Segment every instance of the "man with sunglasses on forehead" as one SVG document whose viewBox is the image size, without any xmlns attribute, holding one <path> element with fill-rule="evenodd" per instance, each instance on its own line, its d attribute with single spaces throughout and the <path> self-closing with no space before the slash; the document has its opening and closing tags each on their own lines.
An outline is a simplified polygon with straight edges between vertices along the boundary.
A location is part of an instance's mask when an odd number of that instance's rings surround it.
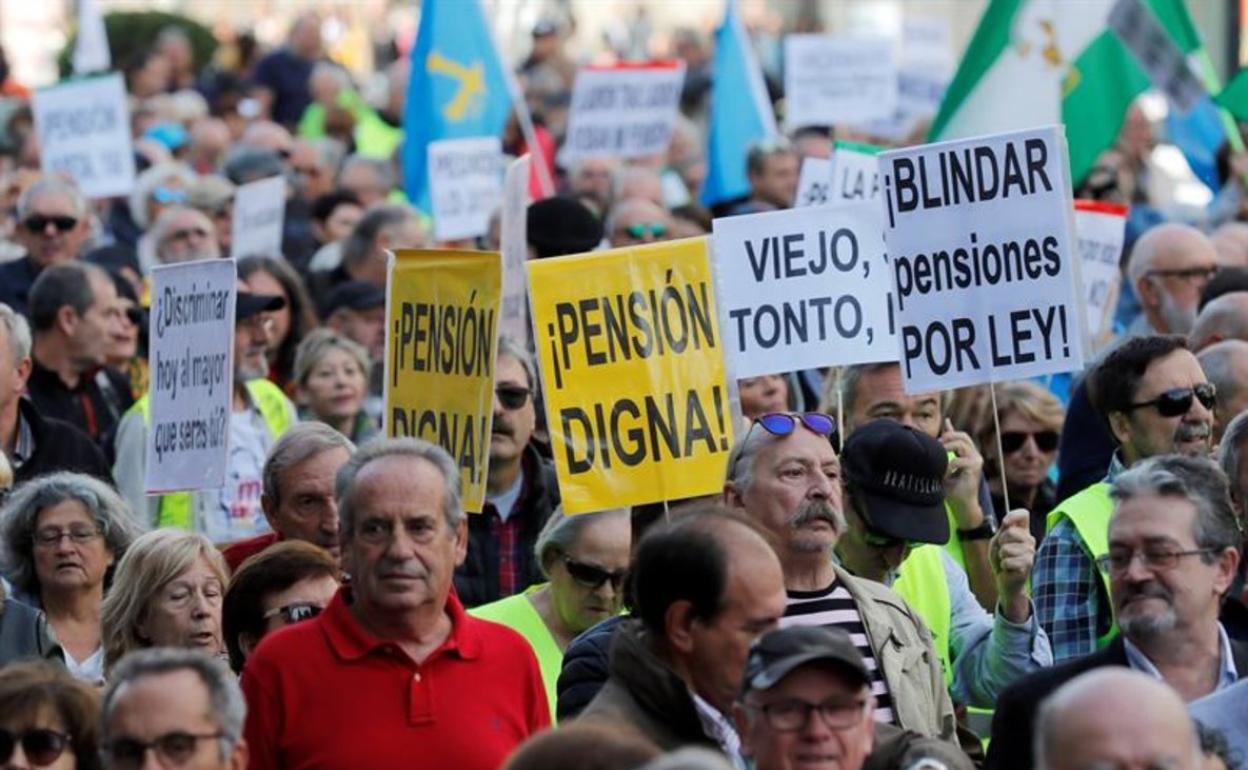
<svg viewBox="0 0 1248 770">
<path fill-rule="evenodd" d="M 1149 457 L 1173 453 L 1204 457 L 1210 454 L 1216 392 L 1182 337 L 1153 335 L 1129 339 L 1108 354 L 1088 376 L 1088 392 L 1093 405 L 1118 445 L 1105 478 L 1063 501 L 1049 514 L 1047 534 L 1037 554 L 1032 593 L 1040 622 L 1051 641 L 1056 661 L 1082 656 L 1105 647 L 1118 630 L 1109 598 L 1109 577 L 1098 570 L 1095 561 L 1109 552 L 1106 535 L 1113 506 L 1108 490 L 1120 472 Z"/>
<path fill-rule="evenodd" d="M 52 265 L 64 263 L 78 258 L 89 233 L 87 201 L 73 184 L 55 177 L 43 177 L 29 186 L 17 200 L 18 227 L 15 238 L 25 251 L 25 256 L 0 264 L 0 301 L 27 316 L 30 290 L 41 271 Z"/>
<path fill-rule="evenodd" d="M 455 572 L 455 586 L 461 601 L 468 607 L 489 603 L 521 592 L 545 580 L 533 551 L 542 528 L 561 500 L 553 466 L 531 443 L 536 424 L 535 390 L 537 385 L 532 360 L 522 346 L 506 336 L 499 339 L 495 373 L 495 388 L 486 499 L 482 514 L 468 517 L 469 538 L 467 556 Z"/>
</svg>

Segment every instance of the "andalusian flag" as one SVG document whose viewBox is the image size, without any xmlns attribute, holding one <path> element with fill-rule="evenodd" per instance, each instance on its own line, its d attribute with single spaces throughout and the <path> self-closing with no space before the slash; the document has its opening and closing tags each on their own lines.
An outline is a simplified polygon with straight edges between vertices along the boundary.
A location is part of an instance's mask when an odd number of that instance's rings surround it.
<svg viewBox="0 0 1248 770">
<path fill-rule="evenodd" d="M 1108 22 L 1116 0 L 991 0 L 946 95 L 929 136 L 933 142 L 1022 129 L 1060 122 L 1065 123 L 1074 180 L 1081 180 L 1092 168 L 1098 156 L 1116 140 L 1129 104 L 1151 85 L 1148 76 Z M 1139 0 L 1157 21 L 1180 52 L 1198 63 L 1203 48 L 1182 0 Z M 1208 73 L 1202 65 L 1199 70 L 1208 86 Z"/>
</svg>

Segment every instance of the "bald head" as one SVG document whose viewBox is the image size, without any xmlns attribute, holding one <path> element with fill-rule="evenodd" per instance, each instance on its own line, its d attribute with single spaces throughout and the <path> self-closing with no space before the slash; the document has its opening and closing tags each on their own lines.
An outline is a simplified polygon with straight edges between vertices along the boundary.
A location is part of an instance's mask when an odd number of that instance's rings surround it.
<svg viewBox="0 0 1248 770">
<path fill-rule="evenodd" d="M 1248 408 L 1248 342 L 1241 339 L 1230 339 L 1207 346 L 1197 356 L 1201 368 L 1209 382 L 1215 386 L 1217 394 L 1217 406 L 1214 413 L 1213 440 L 1215 444 L 1221 442 L 1224 431 L 1234 417 Z"/>
<path fill-rule="evenodd" d="M 1158 333 L 1189 334 L 1194 323 L 1201 293 L 1218 266 L 1217 253 L 1211 241 L 1200 231 L 1187 225 L 1168 223 L 1153 227 L 1141 237 L 1134 247 L 1128 268 L 1129 278 L 1149 322 Z"/>
<path fill-rule="evenodd" d="M 1227 293 L 1209 302 L 1199 313 L 1189 335 L 1189 348 L 1194 351 L 1199 351 L 1213 344 L 1226 340 L 1248 340 L 1248 291 Z"/>
<path fill-rule="evenodd" d="M 282 154 L 288 154 L 292 147 L 292 137 L 289 131 L 278 123 L 272 121 L 262 120 L 249 124 L 240 138 L 239 144 L 269 150 Z"/>
<path fill-rule="evenodd" d="M 1043 703 L 1037 717 L 1035 736 L 1036 770 L 1083 770 L 1090 767 L 1166 767 L 1175 770 L 1200 770 L 1201 757 L 1193 723 L 1177 693 L 1164 683 L 1144 674 L 1124 668 L 1109 667 L 1092 670 L 1072 680 L 1060 688 Z"/>
<path fill-rule="evenodd" d="M 1219 264 L 1223 266 L 1248 267 L 1248 223 L 1233 221 L 1224 224 L 1215 230 L 1211 236 L 1211 240 L 1217 253 Z"/>
</svg>

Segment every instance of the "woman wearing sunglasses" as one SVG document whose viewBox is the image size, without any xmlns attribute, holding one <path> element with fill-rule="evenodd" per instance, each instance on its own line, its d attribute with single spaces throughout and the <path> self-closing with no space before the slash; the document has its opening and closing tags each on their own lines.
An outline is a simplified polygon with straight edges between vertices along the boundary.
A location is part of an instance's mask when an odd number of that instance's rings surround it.
<svg viewBox="0 0 1248 770">
<path fill-rule="evenodd" d="M 42 769 L 57 770 L 95 770 L 102 767 L 99 752 L 99 699 L 95 690 L 73 678 L 62 668 L 46 662 L 32 662 L 11 665 L 0 670 L 0 767 L 16 770 Z"/>
<path fill-rule="evenodd" d="M 548 582 L 533 586 L 525 592 L 470 610 L 471 615 L 511 627 L 528 640 L 538 660 L 549 701 L 550 715 L 556 714 L 557 696 L 556 686 L 565 650 L 570 641 L 590 627 L 620 612 L 623 600 L 623 586 L 630 555 L 630 513 L 623 509 L 565 517 L 561 508 L 554 511 L 539 534 L 534 549 L 538 565 Z"/>
<path fill-rule="evenodd" d="M 995 428 L 991 412 L 982 416 L 977 436 L 985 458 L 984 470 L 991 490 L 993 505 L 999 520 L 1006 512 L 1002 491 L 1005 483 L 1011 508 L 1026 508 L 1030 513 L 1030 530 L 1038 546 L 1045 534 L 1047 515 L 1056 504 L 1056 486 L 1049 477 L 1049 471 L 1055 460 L 1065 413 L 1059 401 L 1041 386 L 1029 381 L 1017 381 L 997 386 L 997 401 L 1001 431 L 1001 449 L 1004 454 L 1003 462 L 997 457 Z"/>
</svg>

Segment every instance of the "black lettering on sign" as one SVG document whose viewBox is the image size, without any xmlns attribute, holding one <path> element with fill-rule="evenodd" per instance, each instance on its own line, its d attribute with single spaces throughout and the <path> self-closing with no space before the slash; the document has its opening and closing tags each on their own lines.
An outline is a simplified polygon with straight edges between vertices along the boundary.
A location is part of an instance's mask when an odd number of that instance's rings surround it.
<svg viewBox="0 0 1248 770">
<path fill-rule="evenodd" d="M 396 385 L 403 371 L 422 372 L 470 377 L 489 377 L 494 359 L 493 342 L 495 338 L 495 309 L 474 306 L 477 293 L 473 290 L 466 305 L 446 305 L 422 302 L 402 302 L 392 325 L 390 373 L 392 387 Z"/>
<path fill-rule="evenodd" d="M 485 453 L 489 447 L 488 415 L 459 414 L 425 409 L 406 409 L 395 406 L 391 411 L 391 417 L 388 427 L 391 437 L 418 437 L 437 444 L 447 451 L 456 462 L 462 473 L 466 473 L 472 484 L 481 483 L 485 469 Z"/>
</svg>

